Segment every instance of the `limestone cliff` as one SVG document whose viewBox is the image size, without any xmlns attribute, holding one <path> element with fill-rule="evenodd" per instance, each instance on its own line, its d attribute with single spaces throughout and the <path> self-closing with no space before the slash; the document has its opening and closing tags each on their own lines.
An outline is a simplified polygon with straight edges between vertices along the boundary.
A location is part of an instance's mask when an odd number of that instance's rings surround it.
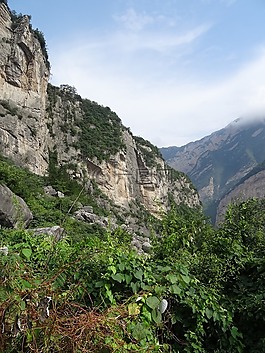
<svg viewBox="0 0 265 353">
<path fill-rule="evenodd" d="M 5 4 L 1 2 L 0 7 L 0 153 L 39 175 L 48 175 L 51 161 L 75 178 L 89 187 L 92 180 L 96 182 L 103 193 L 118 206 L 128 209 L 132 203 L 139 202 L 154 215 L 158 215 L 168 207 L 170 197 L 177 204 L 184 203 L 192 207 L 200 205 L 197 193 L 190 182 L 184 174 L 177 173 L 167 166 L 156 148 L 147 141 L 140 138 L 135 138 L 128 129 L 123 126 L 117 115 L 108 108 L 80 97 L 74 88 L 67 85 L 56 87 L 48 84 L 49 76 L 49 64 L 40 32 L 32 30 L 28 16 L 19 16 L 12 14 Z"/>
<path fill-rule="evenodd" d="M 3 2 L 0 5 L 0 100 L 0 148 L 2 153 L 11 158 L 21 165 L 26 165 L 34 172 L 38 174 L 43 174 L 48 167 L 47 150 L 45 142 L 47 134 L 47 129 L 44 118 L 47 86 L 50 73 L 47 60 L 44 56 L 39 40 L 34 33 L 31 28 L 28 16 L 15 16 L 11 14 L 7 6 Z"/>
</svg>

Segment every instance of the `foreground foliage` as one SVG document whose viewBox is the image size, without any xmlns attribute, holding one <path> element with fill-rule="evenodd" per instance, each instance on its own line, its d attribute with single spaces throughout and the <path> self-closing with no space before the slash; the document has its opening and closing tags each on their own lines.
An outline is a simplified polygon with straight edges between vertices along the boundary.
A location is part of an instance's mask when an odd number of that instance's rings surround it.
<svg viewBox="0 0 265 353">
<path fill-rule="evenodd" d="M 52 353 L 59 352 L 95 352 L 99 353 L 126 352 L 164 352 L 207 353 L 244 352 L 248 353 L 265 352 L 264 318 L 265 248 L 264 226 L 265 222 L 265 200 L 251 200 L 229 207 L 224 224 L 216 231 L 200 212 L 183 206 L 175 208 L 165 216 L 160 225 L 160 236 L 152 239 L 153 253 L 142 257 L 130 249 L 130 238 L 123 229 L 94 229 L 84 223 L 76 221 L 67 213 L 80 190 L 73 188 L 71 182 L 62 178 L 63 192 L 69 190 L 69 195 L 62 200 L 45 196 L 42 191 L 45 181 L 21 169 L 17 169 L 2 158 L 0 162 L 0 179 L 29 204 L 34 214 L 33 226 L 60 224 L 66 229 L 64 236 L 59 240 L 47 235 L 34 235 L 32 231 L 21 229 L 0 229 L 0 320 L 1 326 L 0 351 L 8 353 L 27 352 Z M 56 181 L 62 180 L 55 169 Z M 89 202 L 89 196 L 83 202 Z"/>
</svg>

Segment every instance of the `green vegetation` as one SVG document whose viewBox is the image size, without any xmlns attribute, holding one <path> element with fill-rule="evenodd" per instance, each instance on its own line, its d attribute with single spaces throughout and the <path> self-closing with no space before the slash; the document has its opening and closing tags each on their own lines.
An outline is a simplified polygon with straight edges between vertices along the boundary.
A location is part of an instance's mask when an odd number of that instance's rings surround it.
<svg viewBox="0 0 265 353">
<path fill-rule="evenodd" d="M 47 64 L 48 68 L 50 68 L 50 64 L 48 58 L 48 54 L 46 42 L 43 32 L 42 32 L 37 28 L 33 30 L 34 37 L 35 36 L 37 38 L 40 44 L 42 52 Z"/>
<path fill-rule="evenodd" d="M 26 200 L 34 214 L 33 226 L 42 226 L 60 224 L 65 228 L 64 237 L 59 241 L 48 235 L 37 235 L 25 229 L 0 229 L 0 248 L 8 247 L 8 253 L 0 250 L 0 319 L 2 326 L 2 334 L 0 338 L 0 351 L 8 353 L 29 352 L 53 353 L 62 351 L 77 353 L 81 352 L 110 353 L 140 352 L 209 353 L 264 352 L 265 333 L 263 329 L 265 322 L 264 292 L 265 288 L 265 211 L 265 200 L 249 200 L 239 205 L 231 205 L 227 212 L 225 221 L 218 230 L 214 229 L 200 211 L 181 206 L 172 209 L 159 224 L 159 237 L 153 237 L 153 253 L 142 257 L 130 249 L 130 236 L 120 228 L 115 231 L 100 229 L 75 220 L 68 213 L 82 187 L 73 184 L 56 165 L 56 154 L 50 153 L 50 179 L 46 180 L 14 166 L 4 159 L 0 159 L 0 180 Z M 48 181 L 66 193 L 64 200 L 43 195 L 43 187 Z"/>
<path fill-rule="evenodd" d="M 98 161 L 108 160 L 119 151 L 125 148 L 122 138 L 122 129 L 123 129 L 120 118 L 115 113 L 111 111 L 109 107 L 104 107 L 94 102 L 87 99 L 82 99 L 77 93 L 75 88 L 68 85 L 61 85 L 60 88 L 48 85 L 49 106 L 47 107 L 47 111 L 52 121 L 53 121 L 53 108 L 58 100 L 58 95 L 61 99 L 62 110 L 64 110 L 64 121 L 61 123 L 60 128 L 65 133 L 69 132 L 72 136 L 76 136 L 77 142 L 73 143 L 73 147 L 80 149 L 83 157 L 86 158 L 92 159 L 96 157 Z M 75 110 L 79 110 L 80 117 L 76 118 L 76 114 Z M 50 130 L 52 133 L 52 126 L 50 126 Z"/>
<path fill-rule="evenodd" d="M 162 155 L 158 148 L 152 144 L 147 140 L 146 140 L 141 137 L 137 136 L 133 136 L 134 139 L 136 143 L 137 149 L 140 150 L 144 158 L 144 160 L 145 162 L 148 167 L 155 167 L 157 166 L 156 157 L 158 158 L 162 158 Z"/>
<path fill-rule="evenodd" d="M 104 107 L 94 102 L 87 99 L 83 99 L 82 102 L 83 118 L 80 123 L 79 126 L 81 130 L 79 137 L 78 146 L 81 150 L 83 156 L 93 159 L 95 156 L 100 161 L 109 159 L 118 152 L 126 147 L 125 146 L 122 140 L 122 127 L 120 118 L 113 112 L 108 107 Z"/>
<path fill-rule="evenodd" d="M 22 13 L 19 13 L 19 14 L 14 10 L 10 12 L 12 23 L 12 29 L 15 30 L 17 28 L 21 21 L 23 17 Z M 30 15 L 29 18 L 31 18 Z"/>
</svg>

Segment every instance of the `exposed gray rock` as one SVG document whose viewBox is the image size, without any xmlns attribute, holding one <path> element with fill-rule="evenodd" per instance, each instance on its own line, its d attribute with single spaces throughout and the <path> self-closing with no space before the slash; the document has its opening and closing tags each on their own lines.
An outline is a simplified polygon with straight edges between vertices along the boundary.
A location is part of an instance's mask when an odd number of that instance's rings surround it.
<svg viewBox="0 0 265 353">
<path fill-rule="evenodd" d="M 78 220 L 90 223 L 95 223 L 98 219 L 98 217 L 93 213 L 87 211 L 83 208 L 79 210 L 78 210 L 74 213 L 74 217 Z"/>
<path fill-rule="evenodd" d="M 82 211 L 90 213 L 93 213 L 93 207 L 91 206 L 83 206 L 82 209 Z"/>
<path fill-rule="evenodd" d="M 64 194 L 62 192 L 58 191 L 57 194 L 58 198 L 64 198 Z"/>
<path fill-rule="evenodd" d="M 48 195 L 53 196 L 57 196 L 57 191 L 51 186 L 49 185 L 44 187 L 44 192 Z"/>
<path fill-rule="evenodd" d="M 145 242 L 142 244 L 142 248 L 145 253 L 150 253 L 152 250 L 152 246 L 149 242 Z"/>
<path fill-rule="evenodd" d="M 200 206 L 198 195 L 185 175 L 176 177 L 161 158 L 155 147 L 146 141 L 137 139 L 118 121 L 116 126 L 119 130 L 121 150 L 114 152 L 111 158 L 100 161 L 96 156 L 87 156 L 81 147 L 80 138 L 81 127 L 87 114 L 85 110 L 82 98 L 68 85 L 57 87 L 48 84 L 50 70 L 44 48 L 39 41 L 30 24 L 30 17 L 24 16 L 14 25 L 12 21 L 12 15 L 5 4 L 0 3 L 0 37 L 4 39 L 0 43 L 0 153 L 4 156 L 13 160 L 17 165 L 25 167 L 37 174 L 47 176 L 49 172 L 50 152 L 54 152 L 54 167 L 61 168 L 73 179 L 85 184 L 84 190 L 97 199 L 97 205 L 110 212 L 115 205 L 130 212 L 132 202 L 138 208 L 140 203 L 142 208 L 159 218 L 169 207 L 168 194 L 172 196 L 176 204 L 186 204 L 191 207 Z M 89 215 L 83 213 L 75 216 L 86 221 L 111 224 L 108 220 L 101 220 L 90 215 L 94 213 L 88 210 Z M 55 194 L 51 188 L 52 196 L 63 197 L 62 193 Z M 102 115 L 107 112 L 102 106 Z M 150 156 L 153 152 L 152 160 L 150 164 Z M 104 133 L 100 138 L 104 139 Z M 98 141 L 99 145 L 105 145 Z M 105 196 L 99 196 L 102 192 Z"/>
<path fill-rule="evenodd" d="M 0 225 L 11 228 L 26 227 L 33 218 L 32 214 L 29 208 L 23 199 L 16 195 L 5 185 L 0 185 Z"/>
<path fill-rule="evenodd" d="M 131 243 L 131 246 L 134 248 L 136 248 L 136 250 L 140 250 L 142 249 L 142 245 L 140 241 L 136 239 L 133 239 Z"/>
<path fill-rule="evenodd" d="M 110 227 L 110 230 L 115 230 L 118 226 L 116 222 L 116 219 L 102 216 L 99 216 L 93 213 L 93 207 L 91 206 L 83 206 L 82 208 L 78 210 L 74 213 L 74 217 L 78 220 L 93 224 L 96 224 L 104 228 Z"/>
<path fill-rule="evenodd" d="M 55 226 L 51 227 L 47 227 L 41 228 L 30 229 L 30 231 L 31 231 L 36 235 L 44 234 L 49 235 L 54 237 L 56 241 L 58 241 L 62 239 L 62 236 L 64 232 L 64 228 L 63 228 L 59 226 Z"/>
<path fill-rule="evenodd" d="M 133 238 L 131 244 L 132 249 L 134 249 L 137 253 L 142 254 L 147 253 L 145 254 L 149 254 L 152 250 L 152 246 L 150 242 L 150 239 L 147 237 L 134 234 L 133 233 Z"/>
<path fill-rule="evenodd" d="M 44 190 L 47 195 L 61 198 L 64 198 L 64 194 L 62 192 L 55 190 L 52 186 L 48 185 L 50 186 L 46 186 L 45 185 Z"/>
<path fill-rule="evenodd" d="M 6 246 L 2 246 L 4 247 L 0 247 L 0 253 L 2 253 L 7 256 L 8 254 L 8 247 Z"/>
</svg>

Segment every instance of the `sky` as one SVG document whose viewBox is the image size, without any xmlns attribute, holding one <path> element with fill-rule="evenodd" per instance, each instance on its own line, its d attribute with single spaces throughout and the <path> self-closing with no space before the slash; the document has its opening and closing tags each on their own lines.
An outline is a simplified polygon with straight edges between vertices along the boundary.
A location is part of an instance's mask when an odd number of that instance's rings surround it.
<svg viewBox="0 0 265 353">
<path fill-rule="evenodd" d="M 44 33 L 51 65 L 51 83 L 55 85 L 68 84 L 75 87 L 80 95 L 104 106 L 108 106 L 121 118 L 124 125 L 130 128 L 134 135 L 141 136 L 159 147 L 173 146 L 181 146 L 204 137 L 222 128 L 239 117 L 254 117 L 265 112 L 265 0 L 68 0 L 8 0 L 9 8 L 19 13 L 31 15 L 31 25 Z"/>
</svg>

